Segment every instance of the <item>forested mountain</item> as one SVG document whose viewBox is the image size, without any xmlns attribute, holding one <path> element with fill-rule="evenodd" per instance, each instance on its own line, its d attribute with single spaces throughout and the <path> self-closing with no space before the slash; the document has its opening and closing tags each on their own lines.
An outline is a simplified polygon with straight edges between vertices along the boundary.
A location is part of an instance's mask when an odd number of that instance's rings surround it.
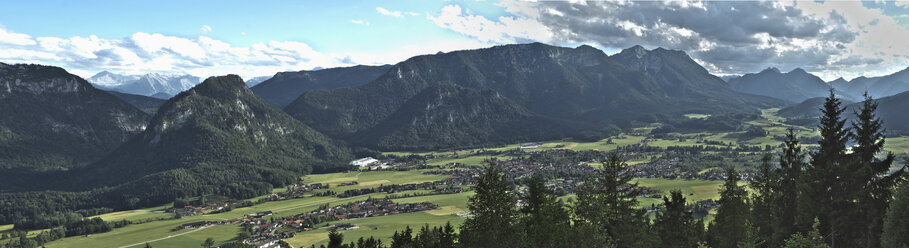
<svg viewBox="0 0 909 248">
<path fill-rule="evenodd" d="M 89 188 L 124 184 L 116 190 L 139 196 L 146 203 L 170 200 L 177 196 L 190 195 L 217 190 L 219 194 L 235 196 L 247 196 L 256 191 L 292 182 L 300 175 L 316 170 L 324 170 L 343 165 L 353 157 L 345 146 L 298 122 L 279 110 L 272 107 L 254 95 L 236 75 L 209 78 L 199 85 L 178 95 L 164 104 L 150 122 L 147 129 L 98 162 L 73 172 L 73 181 L 70 186 Z M 176 184 L 163 182 L 181 182 Z"/>
<path fill-rule="evenodd" d="M 308 91 L 321 89 L 326 90 L 345 87 L 356 86 L 368 83 L 374 80 L 387 71 L 390 65 L 375 66 L 371 66 L 357 65 L 359 66 L 324 69 L 308 71 L 304 70 L 295 72 L 279 72 L 273 77 L 251 88 L 254 93 L 270 104 L 281 109 L 297 98 L 302 94 Z"/>
<path fill-rule="evenodd" d="M 568 127 L 567 123 L 538 115 L 491 90 L 479 91 L 450 84 L 437 84 L 429 87 L 410 99 L 393 114 L 374 127 L 357 134 L 352 139 L 352 143 L 388 150 L 432 150 L 442 148 L 467 147 L 494 143 L 503 144 L 531 140 L 555 139 L 569 136 L 574 129 Z"/>
<path fill-rule="evenodd" d="M 181 74 L 169 74 L 151 73 L 140 76 L 136 75 L 121 75 L 103 71 L 88 79 L 95 86 L 102 89 L 116 91 L 123 93 L 158 97 L 156 98 L 166 99 L 192 87 L 200 82 L 200 78 L 191 75 Z"/>
<path fill-rule="evenodd" d="M 107 92 L 132 105 L 149 114 L 154 114 L 160 106 L 164 104 L 166 100 L 153 97 L 123 93 L 115 91 L 107 91 Z"/>
<path fill-rule="evenodd" d="M 651 66 L 654 70 L 625 66 L 601 51 L 589 46 L 582 46 L 573 49 L 532 43 L 418 56 L 395 65 L 373 82 L 360 86 L 324 91 L 312 91 L 305 93 L 283 110 L 307 124 L 331 136 L 354 139 L 354 134 L 373 128 L 394 114 L 413 97 L 432 85 L 448 83 L 480 91 L 491 90 L 536 114 L 548 117 L 596 124 L 602 127 L 611 124 L 626 126 L 635 121 L 651 122 L 683 113 L 745 112 L 779 104 L 778 100 L 736 93 L 729 90 L 702 89 L 711 85 L 725 88 L 719 78 L 707 76 L 713 82 L 703 82 L 699 79 L 678 80 L 688 75 L 707 71 L 686 62 L 691 59 L 680 52 L 660 51 L 649 57 L 660 62 L 663 66 Z M 702 70 L 695 72 L 685 72 L 691 68 Z"/>
<path fill-rule="evenodd" d="M 856 78 L 846 83 L 840 83 L 833 86 L 853 98 L 860 98 L 867 90 L 868 94 L 876 98 L 881 98 L 898 94 L 902 92 L 909 91 L 909 68 L 905 69 L 889 75 L 878 77 L 873 77 L 869 78 L 864 76 Z"/>
<path fill-rule="evenodd" d="M 48 66 L 19 64 L 11 65 L 0 63 L 0 169 L 20 168 L 30 170 L 45 170 L 69 168 L 94 162 L 145 128 L 148 115 L 111 94 L 95 88 L 80 77 L 70 74 L 62 68 Z M 11 174 L 0 170 L 0 181 Z"/>
<path fill-rule="evenodd" d="M 906 111 L 909 107 L 909 91 L 891 96 L 874 100 L 879 104 L 877 111 L 878 116 L 883 120 L 883 127 L 888 131 L 901 133 L 905 133 L 909 132 L 909 116 Z M 800 103 L 781 109 L 777 112 L 780 116 L 788 118 L 790 122 L 814 126 L 818 124 L 818 117 L 822 115 L 820 108 L 824 102 L 824 98 L 813 98 Z M 861 106 L 861 102 L 856 103 L 849 101 L 843 101 L 846 109 L 844 117 L 848 119 L 855 119 L 854 111 L 857 111 Z"/>
<path fill-rule="evenodd" d="M 728 83 L 734 89 L 738 91 L 753 94 L 772 97 L 793 102 L 801 102 L 810 98 L 828 96 L 831 86 L 818 77 L 798 68 L 786 73 L 782 73 L 776 68 L 769 68 L 757 73 L 744 75 L 740 78 L 730 79 Z"/>
<path fill-rule="evenodd" d="M 692 105 L 699 101 L 705 101 L 712 107 L 724 109 L 733 108 L 741 108 L 748 109 L 757 107 L 761 108 L 776 104 L 782 104 L 782 102 L 769 97 L 741 93 L 732 89 L 720 78 L 713 75 L 682 51 L 659 48 L 652 50 L 647 50 L 640 46 L 634 46 L 612 56 L 611 59 L 645 75 L 658 84 L 663 91 L 667 92 L 670 97 L 682 100 Z"/>
</svg>

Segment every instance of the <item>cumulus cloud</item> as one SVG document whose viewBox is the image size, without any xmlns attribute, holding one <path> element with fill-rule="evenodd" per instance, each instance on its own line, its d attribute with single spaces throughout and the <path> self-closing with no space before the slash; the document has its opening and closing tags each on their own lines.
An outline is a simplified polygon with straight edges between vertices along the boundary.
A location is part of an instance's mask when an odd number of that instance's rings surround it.
<svg viewBox="0 0 909 248">
<path fill-rule="evenodd" d="M 17 45 L 23 46 L 24 45 L 32 45 L 36 43 L 29 35 L 17 33 L 10 32 L 5 30 L 0 27 L 0 44 Z"/>
<path fill-rule="evenodd" d="M 882 11 L 863 7 L 861 2 L 747 1 L 549 1 L 535 2 L 512 0 L 505 0 L 495 4 L 505 9 L 506 14 L 495 20 L 473 14 L 457 5 L 444 6 L 437 15 L 428 17 L 439 26 L 481 41 L 495 44 L 534 41 L 567 45 L 586 43 L 613 50 L 639 45 L 650 48 L 661 47 L 686 51 L 697 61 L 716 74 L 739 74 L 759 71 L 769 66 L 791 69 L 799 66 L 826 78 L 853 77 L 863 74 L 877 75 L 889 73 L 907 66 L 906 62 L 898 59 L 909 50 L 909 43 L 901 42 L 909 39 L 909 30 L 897 23 L 894 17 L 885 15 Z"/>
<path fill-rule="evenodd" d="M 432 21 L 438 26 L 444 28 L 475 38 L 483 42 L 504 43 L 510 43 L 532 41 L 539 41 L 548 42 L 552 34 L 548 29 L 536 20 L 525 16 L 514 16 L 510 17 L 506 16 L 499 17 L 496 21 L 490 20 L 482 16 L 470 14 L 470 10 L 465 10 L 457 5 L 448 5 L 442 8 L 438 16 L 428 16 L 427 18 Z"/>
</svg>

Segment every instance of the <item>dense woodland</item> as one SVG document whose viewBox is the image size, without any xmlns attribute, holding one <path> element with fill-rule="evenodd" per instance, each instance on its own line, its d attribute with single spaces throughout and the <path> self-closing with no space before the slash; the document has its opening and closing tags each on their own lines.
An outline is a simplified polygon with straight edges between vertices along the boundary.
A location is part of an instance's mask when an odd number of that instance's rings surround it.
<svg viewBox="0 0 909 248">
<path fill-rule="evenodd" d="M 475 196 L 471 197 L 468 206 L 472 214 L 454 235 L 451 227 L 423 227 L 414 238 L 411 228 L 395 233 L 388 247 L 819 247 L 909 247 L 909 203 L 909 186 L 904 175 L 905 166 L 894 173 L 889 172 L 895 161 L 892 153 L 880 156 L 885 140 L 880 120 L 875 116 L 876 105 L 869 97 L 864 101 L 856 120 L 847 124 L 843 117 L 844 108 L 838 99 L 830 95 L 825 102 L 821 122 L 821 136 L 818 152 L 804 153 L 795 134 L 790 130 L 780 154 L 766 154 L 751 185 L 752 194 L 745 190 L 735 169 L 727 170 L 725 182 L 720 190 L 720 205 L 714 220 L 708 225 L 694 218 L 681 192 L 673 191 L 663 198 L 666 209 L 655 214 L 652 221 L 644 210 L 636 208 L 634 185 L 626 186 L 632 179 L 622 158 L 615 153 L 609 156 L 597 172 L 589 176 L 579 191 L 574 204 L 565 204 L 546 188 L 541 177 L 536 177 L 529 183 L 526 195 L 516 195 L 504 172 L 495 164 L 490 164 L 478 179 Z M 345 244 L 341 233 L 331 232 L 328 248 L 364 248 L 387 247 L 375 238 L 363 239 Z M 854 142 L 851 152 L 847 152 L 847 142 Z M 519 208 L 517 202 L 519 198 L 525 201 Z"/>
</svg>

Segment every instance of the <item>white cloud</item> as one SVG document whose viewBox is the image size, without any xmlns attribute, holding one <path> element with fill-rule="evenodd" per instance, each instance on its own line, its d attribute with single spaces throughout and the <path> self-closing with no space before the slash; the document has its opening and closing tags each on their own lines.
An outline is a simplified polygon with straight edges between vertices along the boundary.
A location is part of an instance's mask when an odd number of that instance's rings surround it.
<svg viewBox="0 0 909 248">
<path fill-rule="evenodd" d="M 202 32 L 203 33 L 208 33 L 212 32 L 212 28 L 211 27 L 207 25 L 203 25 L 200 29 Z"/>
<path fill-rule="evenodd" d="M 463 10 L 459 5 L 448 5 L 442 8 L 438 16 L 428 16 L 428 18 L 440 27 L 452 30 L 459 33 L 475 38 L 483 42 L 502 43 L 512 43 L 530 40 L 546 42 L 550 41 L 552 34 L 549 29 L 536 20 L 528 17 L 520 16 L 511 17 L 503 16 L 496 21 L 489 20 L 482 16 L 470 14 L 470 10 Z"/>
<path fill-rule="evenodd" d="M 381 7 L 377 7 L 376 10 L 378 12 L 383 15 L 391 16 L 399 18 L 403 18 L 404 17 L 403 14 L 399 11 L 391 11 Z"/>
<path fill-rule="evenodd" d="M 17 33 L 9 32 L 5 30 L 0 27 L 0 44 L 6 44 L 23 46 L 28 45 L 34 45 L 35 41 L 29 35 Z"/>
<path fill-rule="evenodd" d="M 363 20 L 351 20 L 351 24 L 352 23 L 360 25 L 369 26 L 371 25 L 370 22 Z"/>
</svg>

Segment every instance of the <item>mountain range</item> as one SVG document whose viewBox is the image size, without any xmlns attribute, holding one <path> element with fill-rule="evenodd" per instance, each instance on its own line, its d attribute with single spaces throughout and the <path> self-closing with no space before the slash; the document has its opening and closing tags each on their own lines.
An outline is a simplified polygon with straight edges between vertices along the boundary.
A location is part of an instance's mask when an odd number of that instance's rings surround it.
<svg viewBox="0 0 909 248">
<path fill-rule="evenodd" d="M 859 77 L 847 82 L 838 80 L 831 82 L 831 86 L 840 91 L 845 93 L 850 97 L 858 100 L 862 99 L 862 95 L 866 92 L 871 96 L 875 98 L 882 98 L 895 95 L 909 90 L 909 67 L 893 74 L 876 77 Z"/>
<path fill-rule="evenodd" d="M 156 97 L 162 99 L 167 99 L 194 86 L 200 82 L 200 78 L 194 76 L 183 74 L 170 74 L 150 73 L 143 75 L 123 75 L 102 71 L 87 80 L 98 88 L 113 91 L 130 94 Z"/>
<path fill-rule="evenodd" d="M 781 73 L 779 69 L 775 68 L 768 68 L 758 73 L 746 74 L 740 77 L 731 79 L 727 82 L 732 88 L 738 91 L 751 94 L 767 96 L 798 103 L 811 98 L 828 96 L 830 91 L 831 86 L 818 77 L 798 68 L 786 73 Z"/>
<path fill-rule="evenodd" d="M 909 108 L 909 91 L 873 100 L 878 103 L 877 116 L 883 121 L 882 125 L 890 134 L 909 134 L 909 115 L 906 114 L 906 109 Z M 820 108 L 824 105 L 825 98 L 820 97 L 809 99 L 800 103 L 783 108 L 778 111 L 779 116 L 786 117 L 788 122 L 794 124 L 810 126 L 815 126 L 819 124 L 818 118 L 822 115 Z M 843 105 L 846 109 L 843 115 L 848 119 L 855 119 L 854 113 L 861 108 L 863 102 L 855 102 L 847 100 L 842 100 Z"/>
<path fill-rule="evenodd" d="M 776 99 L 739 93 L 726 86 L 720 78 L 711 75 L 683 52 L 658 49 L 651 51 L 636 46 L 612 57 L 590 46 L 567 48 L 533 43 L 529 44 L 497 46 L 485 49 L 460 51 L 414 57 L 393 66 L 372 82 L 359 86 L 307 92 L 284 108 L 285 112 L 318 130 L 331 136 L 353 141 L 372 141 L 353 144 L 367 147 L 398 148 L 411 147 L 412 143 L 378 144 L 375 139 L 361 139 L 358 134 L 378 132 L 371 131 L 399 111 L 413 98 L 431 86 L 445 83 L 479 91 L 491 91 L 539 116 L 583 123 L 592 129 L 571 131 L 603 134 L 603 130 L 630 126 L 634 122 L 651 122 L 680 116 L 685 113 L 756 112 L 760 107 L 781 106 L 784 102 Z M 504 115 L 521 116 L 517 113 L 496 113 Z M 416 143 L 427 143 L 431 137 L 423 136 L 427 140 Z"/>
</svg>

